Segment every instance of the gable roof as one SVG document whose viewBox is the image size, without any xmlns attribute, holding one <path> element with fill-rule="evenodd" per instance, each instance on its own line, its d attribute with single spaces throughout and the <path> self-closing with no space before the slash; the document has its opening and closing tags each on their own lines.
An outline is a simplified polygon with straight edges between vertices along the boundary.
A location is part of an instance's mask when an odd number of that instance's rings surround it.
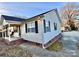
<svg viewBox="0 0 79 59">
<path fill-rule="evenodd" d="M 21 21 L 25 20 L 25 19 L 17 17 L 9 16 L 5 15 L 1 15 L 1 17 L 2 17 L 6 20 L 17 21 Z"/>
<path fill-rule="evenodd" d="M 39 14 L 30 18 L 25 19 L 23 18 L 16 17 L 4 15 L 1 15 L 1 18 L 2 16 L 5 20 L 18 21 L 26 21 L 31 19 L 45 14 L 52 11 L 56 11 L 56 13 L 58 17 L 60 22 L 61 22 L 57 9 L 56 8 L 51 10 L 50 10 L 46 12 Z"/>
<path fill-rule="evenodd" d="M 32 17 L 25 20 L 26 21 L 36 17 L 40 16 L 52 11 L 56 11 L 56 14 L 59 19 L 59 20 L 61 24 L 61 20 L 57 10 L 57 8 L 50 10 L 45 12 Z"/>
<path fill-rule="evenodd" d="M 56 11 L 58 9 L 54 9 L 47 11 L 43 13 L 37 15 L 27 19 L 27 20 L 40 16 L 52 11 Z"/>
</svg>

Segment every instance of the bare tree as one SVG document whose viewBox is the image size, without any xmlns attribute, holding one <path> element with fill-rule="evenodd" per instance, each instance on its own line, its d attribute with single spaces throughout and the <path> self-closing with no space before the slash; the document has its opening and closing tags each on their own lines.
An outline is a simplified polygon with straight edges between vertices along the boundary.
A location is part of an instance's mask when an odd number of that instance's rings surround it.
<svg viewBox="0 0 79 59">
<path fill-rule="evenodd" d="M 60 11 L 61 11 L 61 17 L 64 19 L 69 20 L 73 20 L 76 14 L 77 16 L 78 12 L 77 14 L 79 7 L 79 5 L 75 3 L 68 3 L 66 4 L 62 7 Z"/>
<path fill-rule="evenodd" d="M 72 3 L 68 3 L 63 6 L 60 11 L 61 11 L 61 19 L 62 19 L 62 21 L 64 20 L 66 20 L 68 25 L 71 27 L 71 29 L 75 27 L 74 20 L 75 20 L 75 16 L 78 14 L 79 14 L 78 9 L 79 9 L 79 5 L 75 3 L 72 2 Z M 62 22 L 63 23 L 63 22 Z"/>
</svg>

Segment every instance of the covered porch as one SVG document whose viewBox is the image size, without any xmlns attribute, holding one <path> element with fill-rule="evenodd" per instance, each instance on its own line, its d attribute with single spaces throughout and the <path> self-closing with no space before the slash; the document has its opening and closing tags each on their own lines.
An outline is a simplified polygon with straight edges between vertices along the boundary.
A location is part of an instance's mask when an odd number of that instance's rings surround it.
<svg viewBox="0 0 79 59">
<path fill-rule="evenodd" d="M 0 29 L 1 37 L 10 41 L 13 41 L 21 38 L 21 32 L 20 28 L 21 24 L 13 24 L 9 23 L 7 24 L 2 26 L 2 27 L 1 31 Z"/>
</svg>

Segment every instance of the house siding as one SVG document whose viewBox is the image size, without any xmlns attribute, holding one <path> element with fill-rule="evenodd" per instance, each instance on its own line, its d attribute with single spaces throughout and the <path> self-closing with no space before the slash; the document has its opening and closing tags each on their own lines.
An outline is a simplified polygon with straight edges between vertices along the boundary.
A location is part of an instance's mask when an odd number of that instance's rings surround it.
<svg viewBox="0 0 79 59">
<path fill-rule="evenodd" d="M 45 16 L 39 19 L 40 20 L 35 19 L 35 20 L 34 19 L 31 21 L 29 22 L 31 22 L 37 20 L 38 22 L 38 33 L 26 33 L 25 28 L 25 24 L 22 24 L 21 29 L 21 37 L 25 39 L 26 40 L 39 43 L 44 44 L 48 43 L 50 40 L 54 38 L 61 33 L 60 26 L 60 20 L 57 15 L 55 10 L 52 11 L 47 13 L 42 16 Z M 52 29 L 48 32 L 44 33 L 44 24 L 43 20 L 48 21 L 49 22 L 50 20 L 50 29 Z M 54 29 L 54 23 L 57 23 L 57 30 Z M 28 21 L 25 22 L 28 23 Z M 30 19 L 29 18 L 29 20 L 30 20 Z"/>
<path fill-rule="evenodd" d="M 43 31 L 42 21 L 41 20 L 37 20 L 38 22 L 38 33 L 26 33 L 25 28 L 25 24 L 22 24 L 21 29 L 21 37 L 26 40 L 39 43 L 42 43 L 42 29 Z M 28 23 L 27 20 L 26 22 Z"/>
<path fill-rule="evenodd" d="M 44 44 L 45 44 L 55 37 L 61 33 L 60 26 L 60 22 L 58 17 L 57 16 L 56 12 L 54 10 L 46 14 L 44 14 L 44 18 L 46 21 L 50 21 L 51 32 L 47 32 L 42 35 L 44 35 L 43 40 L 44 38 Z M 54 23 L 57 23 L 57 30 L 54 30 Z"/>
</svg>

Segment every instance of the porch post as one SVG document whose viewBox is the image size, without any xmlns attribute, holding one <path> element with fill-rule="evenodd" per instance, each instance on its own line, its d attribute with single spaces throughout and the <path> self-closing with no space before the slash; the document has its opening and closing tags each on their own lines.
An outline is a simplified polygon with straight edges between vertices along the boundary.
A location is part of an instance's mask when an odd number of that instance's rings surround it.
<svg viewBox="0 0 79 59">
<path fill-rule="evenodd" d="M 19 33 L 19 37 L 21 37 L 21 33 L 20 26 L 18 27 Z"/>
<path fill-rule="evenodd" d="M 3 37 L 3 26 L 2 28 L 2 39 Z"/>
<path fill-rule="evenodd" d="M 19 31 L 20 33 L 19 27 L 18 25 L 18 37 L 19 35 Z"/>
<path fill-rule="evenodd" d="M 5 40 L 6 38 L 6 27 L 5 29 Z M 5 26 L 6 26 L 6 25 L 5 24 Z"/>
<path fill-rule="evenodd" d="M 11 41 L 10 38 L 10 31 L 9 33 L 10 28 L 10 24 L 7 25 L 9 25 L 8 28 L 8 29 L 9 41 Z"/>
<path fill-rule="evenodd" d="M 3 30 L 2 32 L 2 39 L 3 37 Z"/>
</svg>

